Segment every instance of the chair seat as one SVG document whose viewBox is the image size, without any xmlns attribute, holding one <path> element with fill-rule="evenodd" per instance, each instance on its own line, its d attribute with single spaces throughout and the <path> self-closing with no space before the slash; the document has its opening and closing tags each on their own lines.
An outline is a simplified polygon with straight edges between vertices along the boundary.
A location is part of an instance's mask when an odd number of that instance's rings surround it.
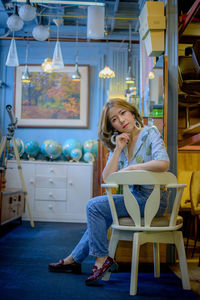
<svg viewBox="0 0 200 300">
<path fill-rule="evenodd" d="M 169 226 L 170 218 L 170 216 L 160 216 L 162 217 L 157 217 L 153 219 L 151 226 L 154 227 L 162 227 Z M 123 226 L 135 226 L 135 224 L 133 220 L 129 217 L 122 217 L 124 218 L 119 218 L 119 224 Z M 182 225 L 183 223 L 183 218 L 181 216 L 177 216 L 177 220 L 176 225 Z M 143 227 L 144 225 L 144 218 L 141 218 L 141 221 Z"/>
</svg>

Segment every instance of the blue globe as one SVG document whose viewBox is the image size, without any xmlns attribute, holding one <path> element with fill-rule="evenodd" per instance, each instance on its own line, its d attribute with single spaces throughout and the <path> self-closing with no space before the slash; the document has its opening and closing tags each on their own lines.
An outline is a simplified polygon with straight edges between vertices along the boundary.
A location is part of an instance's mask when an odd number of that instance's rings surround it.
<svg viewBox="0 0 200 300">
<path fill-rule="evenodd" d="M 54 140 L 50 139 L 52 140 L 48 140 L 44 141 L 41 147 L 41 152 L 47 157 L 51 159 L 56 159 L 61 155 L 62 151 L 62 145 L 58 142 Z"/>
<path fill-rule="evenodd" d="M 24 145 L 23 141 L 19 138 L 17 138 L 15 139 L 18 152 L 20 157 L 23 155 L 24 151 Z M 11 154 L 11 156 L 14 156 L 14 152 L 13 141 L 11 140 L 9 148 L 9 154 Z"/>
<path fill-rule="evenodd" d="M 48 155 L 46 150 L 48 145 L 53 141 L 55 140 L 49 139 L 51 140 L 46 140 L 42 143 L 41 147 L 40 151 L 41 149 L 41 153 L 45 156 L 49 156 Z"/>
<path fill-rule="evenodd" d="M 38 142 L 34 140 L 29 140 L 31 141 L 27 141 L 24 146 L 25 152 L 28 156 L 29 157 L 34 157 L 32 158 L 36 157 L 40 150 L 40 147 Z"/>
<path fill-rule="evenodd" d="M 66 157 L 71 157 L 71 151 L 74 149 L 80 149 L 82 152 L 82 145 L 78 140 L 71 138 L 72 139 L 68 139 L 64 142 L 63 147 L 63 155 Z"/>
<path fill-rule="evenodd" d="M 70 156 L 73 160 L 78 161 L 79 161 L 82 156 L 82 150 L 78 148 L 74 148 L 76 149 L 72 149 L 70 153 Z"/>
<path fill-rule="evenodd" d="M 86 153 L 89 152 L 93 154 L 95 159 L 97 158 L 98 148 L 98 141 L 93 139 L 92 139 L 85 141 L 85 142 L 83 146 L 83 150 L 85 154 Z"/>
<path fill-rule="evenodd" d="M 86 152 L 83 156 L 83 160 L 88 163 L 90 162 L 94 162 L 95 160 L 94 154 L 93 154 L 90 152 Z"/>
</svg>

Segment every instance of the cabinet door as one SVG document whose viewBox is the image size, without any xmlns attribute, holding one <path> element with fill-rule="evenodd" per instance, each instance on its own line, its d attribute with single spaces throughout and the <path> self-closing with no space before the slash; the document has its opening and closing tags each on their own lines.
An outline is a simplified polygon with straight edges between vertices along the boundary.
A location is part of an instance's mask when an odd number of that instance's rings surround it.
<svg viewBox="0 0 200 300">
<path fill-rule="evenodd" d="M 28 198 L 32 215 L 34 218 L 34 207 L 35 181 L 35 165 L 29 162 L 28 163 L 24 162 L 21 162 L 22 170 L 23 175 L 28 195 Z M 6 187 L 9 188 L 22 188 L 22 184 L 21 183 L 19 174 L 16 161 L 8 161 L 7 169 L 6 174 Z M 23 219 L 25 220 L 29 220 L 30 218 L 28 212 L 26 202 L 25 205 L 25 214 L 23 215 Z"/>
<path fill-rule="evenodd" d="M 92 179 L 93 167 L 94 166 L 85 164 L 86 165 L 74 165 L 67 168 L 68 170 L 68 194 L 67 203 L 68 219 L 75 222 L 86 222 L 86 205 L 88 201 L 92 196 Z"/>
</svg>

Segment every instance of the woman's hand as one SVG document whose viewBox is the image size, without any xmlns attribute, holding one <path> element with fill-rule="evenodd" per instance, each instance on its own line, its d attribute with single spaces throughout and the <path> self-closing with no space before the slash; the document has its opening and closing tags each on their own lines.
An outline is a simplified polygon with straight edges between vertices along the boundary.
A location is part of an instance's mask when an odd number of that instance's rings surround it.
<svg viewBox="0 0 200 300">
<path fill-rule="evenodd" d="M 118 150 L 122 150 L 125 146 L 126 145 L 128 144 L 130 138 L 129 134 L 125 133 L 122 133 L 116 136 L 116 147 Z"/>
</svg>

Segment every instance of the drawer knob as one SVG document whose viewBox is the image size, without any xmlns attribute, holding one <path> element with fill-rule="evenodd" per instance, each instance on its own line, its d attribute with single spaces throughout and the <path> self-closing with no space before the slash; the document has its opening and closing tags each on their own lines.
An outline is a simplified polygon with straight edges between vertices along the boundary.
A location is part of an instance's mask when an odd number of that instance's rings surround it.
<svg viewBox="0 0 200 300">
<path fill-rule="evenodd" d="M 71 185 L 72 187 L 73 183 L 72 181 L 71 181 L 69 181 L 69 185 Z"/>
<path fill-rule="evenodd" d="M 49 181 L 51 183 L 53 183 L 53 179 L 50 178 Z"/>
<path fill-rule="evenodd" d="M 53 167 L 52 169 L 51 167 L 50 172 L 52 172 L 53 174 L 54 170 Z"/>
<path fill-rule="evenodd" d="M 48 208 L 52 210 L 53 209 L 53 205 L 49 205 Z"/>
<path fill-rule="evenodd" d="M 34 180 L 32 178 L 30 181 L 31 184 L 34 184 Z"/>
<path fill-rule="evenodd" d="M 50 197 L 53 197 L 53 193 L 51 191 L 49 194 Z"/>
</svg>

